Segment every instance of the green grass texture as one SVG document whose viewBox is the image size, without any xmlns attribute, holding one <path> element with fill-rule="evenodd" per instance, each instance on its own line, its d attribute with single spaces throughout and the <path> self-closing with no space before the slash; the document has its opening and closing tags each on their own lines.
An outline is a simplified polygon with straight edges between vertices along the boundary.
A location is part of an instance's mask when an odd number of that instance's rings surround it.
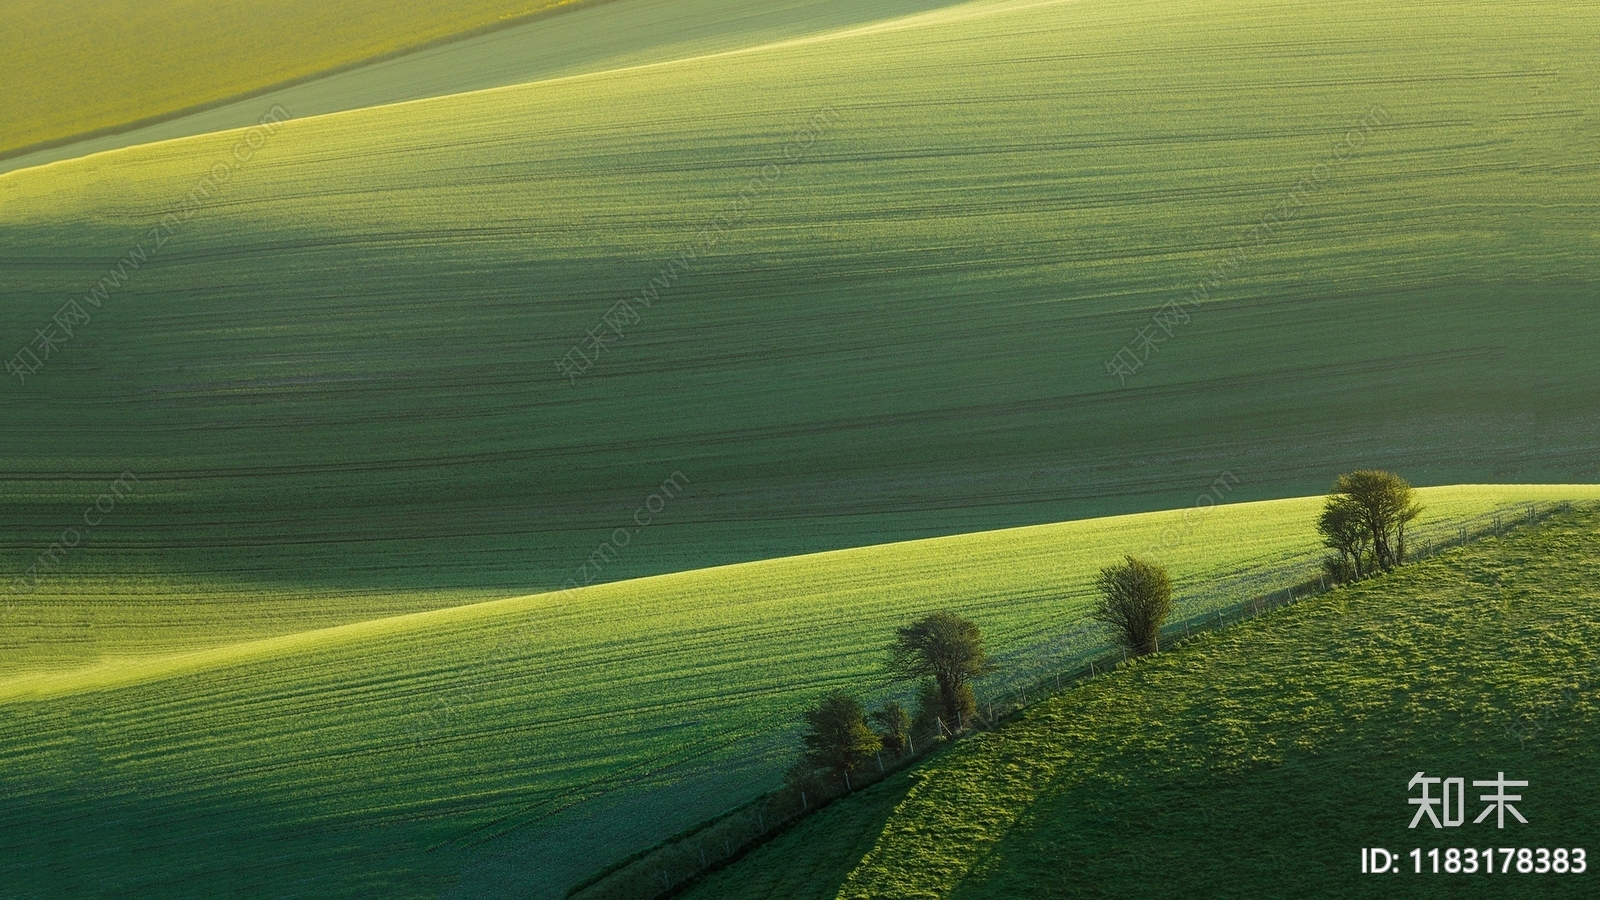
<svg viewBox="0 0 1600 900">
<path fill-rule="evenodd" d="M 1321 498 L 1311 497 L 1053 524 L 734 565 L 382 619 L 187 653 L 17 674 L 0 681 L 0 810 L 5 884 L 46 894 L 209 897 L 243 891 L 284 896 L 429 896 L 455 885 L 463 897 L 550 896 L 611 862 L 771 788 L 796 754 L 798 712 L 833 687 L 890 697 L 882 669 L 892 628 L 936 608 L 954 608 L 980 622 L 1003 669 L 980 693 L 1055 666 L 1066 670 L 1105 646 L 1105 636 L 1085 622 L 1096 570 L 1127 552 L 1148 552 L 1171 567 L 1185 616 L 1247 598 L 1207 591 L 1212 583 L 1299 560 L 1308 574 L 1317 541 L 1311 525 Z M 1499 507 L 1513 499 L 1600 496 L 1584 486 L 1428 488 L 1421 493 L 1434 523 Z M 144 632 L 150 652 L 169 625 Z"/>
<path fill-rule="evenodd" d="M 758 48 L 289 122 L 235 166 L 241 132 L 147 145 L 0 176 L 0 332 L 20 349 L 72 301 L 90 315 L 24 384 L 7 376 L 0 465 L 0 565 L 24 572 L 124 470 L 142 481 L 56 572 L 99 581 L 84 621 L 144 599 L 230 595 L 187 629 L 229 639 L 299 630 L 303 599 L 317 597 L 319 625 L 561 587 L 677 471 L 690 485 L 597 574 L 612 580 L 846 547 L 1189 505 L 1225 471 L 1240 479 L 1231 501 L 1320 493 L 1341 469 L 1386 466 L 1421 484 L 1592 481 L 1599 363 L 1584 328 L 1598 265 L 1593 142 L 1593 18 L 1559 3 L 1080 2 L 966 4 Z M 1123 386 L 1105 364 L 1247 239 L 1252 249 Z M 641 316 L 575 381 L 554 367 L 624 298 Z M 644 309 L 638 295 L 720 215 L 728 227 Z M 1251 230 L 1315 172 L 1325 181 L 1258 247 Z M 220 163 L 228 173 L 166 233 L 161 224 Z M 1385 121 L 1339 162 L 1344 136 L 1377 106 Z"/>
<path fill-rule="evenodd" d="M 1592 847 L 1596 825 L 1592 752 L 1600 658 L 1592 639 L 1600 611 L 1600 514 L 1588 511 L 1459 548 L 1379 579 L 1331 592 L 1142 660 L 1037 704 L 998 730 L 962 741 L 938 758 L 822 812 L 689 892 L 693 900 L 915 898 L 1208 896 L 1408 897 L 1581 897 L 1593 895 L 1588 876 L 1545 874 L 1415 875 L 1407 854 L 1403 875 L 1360 875 L 1360 848 L 1565 847 Z M 1408 782 L 1416 771 L 1486 780 L 1500 771 L 1529 783 L 1520 806 L 1528 825 L 1470 824 L 1484 805 L 1470 787 L 1466 825 L 1454 830 L 1409 829 Z"/>
<path fill-rule="evenodd" d="M 543 7 L 553 13 L 454 38 L 418 50 L 340 70 L 147 124 L 14 155 L 0 151 L 0 173 L 135 145 L 249 126 L 266 110 L 279 104 L 298 118 L 554 78 L 572 76 L 739 49 L 840 29 L 953 4 L 954 0 L 768 0 L 755 6 L 742 0 L 594 0 Z M 49 38 L 59 44 L 75 38 L 56 18 L 42 18 L 32 27 L 56 31 Z M 189 65 L 211 62 L 203 53 L 195 53 Z M 73 98 L 56 92 L 49 98 L 54 105 Z M 172 33 L 182 33 L 182 22 L 170 23 Z M 20 65 L 33 62 L 25 53 L 16 59 Z M 96 105 L 105 99 L 97 94 L 88 101 Z M 270 52 L 290 54 L 289 48 L 275 48 Z M 175 7 L 163 6 L 166 15 L 172 15 Z M 29 88 L 49 87 L 42 82 Z"/>
</svg>

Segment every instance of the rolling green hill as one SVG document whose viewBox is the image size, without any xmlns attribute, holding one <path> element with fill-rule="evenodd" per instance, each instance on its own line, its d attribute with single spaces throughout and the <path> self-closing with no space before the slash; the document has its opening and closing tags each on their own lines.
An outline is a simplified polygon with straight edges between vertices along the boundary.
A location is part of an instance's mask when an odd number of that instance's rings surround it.
<svg viewBox="0 0 1600 900">
<path fill-rule="evenodd" d="M 962 742 L 931 762 L 824 811 L 687 894 L 695 900 L 784 897 L 794 900 L 1096 896 L 1327 897 L 1591 896 L 1593 875 L 1518 874 L 1417 876 L 1407 854 L 1404 877 L 1360 875 L 1360 848 L 1539 847 L 1592 847 L 1595 830 L 1593 751 L 1600 658 L 1591 636 L 1600 621 L 1600 515 L 1591 511 L 1449 552 L 1382 579 L 1332 592 L 1129 666 L 1043 701 L 1003 728 Z M 1464 825 L 1460 831 L 1409 830 L 1408 781 L 1417 770 L 1484 780 L 1499 771 L 1523 781 L 1525 826 Z M 1484 805 L 1469 797 L 1469 823 Z"/>
<path fill-rule="evenodd" d="M 882 648 L 892 628 L 930 609 L 953 606 L 980 621 L 1005 669 L 981 690 L 1062 668 L 1104 648 L 1104 637 L 1084 620 L 1096 568 L 1127 550 L 1152 551 L 1174 570 L 1183 616 L 1244 600 L 1241 575 L 1275 570 L 1292 584 L 1311 569 L 1317 541 L 1310 527 L 1318 497 L 1030 527 L 743 564 L 390 618 L 184 654 L 0 679 L 0 882 L 13 894 L 92 896 L 222 896 L 238 890 L 277 896 L 431 896 L 456 884 L 460 897 L 551 896 L 614 860 L 769 788 L 793 759 L 795 712 L 818 693 L 841 684 L 882 696 Z M 1522 497 L 1600 497 L 1600 488 L 1554 486 L 1425 490 L 1430 522 L 1448 521 Z M 143 633 L 151 652 L 162 631 Z"/>
<path fill-rule="evenodd" d="M 187 210 L 183 204 L 242 140 L 231 133 L 144 146 L 0 176 L 0 331 L 19 349 L 45 331 L 59 342 L 25 384 L 8 375 L 0 447 L 0 563 L 22 573 L 125 471 L 139 486 L 51 575 L 77 642 L 93 647 L 110 612 L 181 595 L 176 643 L 223 642 L 510 594 L 827 549 L 1185 505 L 1226 471 L 1240 479 L 1232 500 L 1314 494 L 1340 469 L 1380 464 L 1424 483 L 1593 480 L 1596 358 L 1583 328 L 1598 264 L 1592 127 L 1594 18 L 1553 3 L 1080 2 L 975 3 L 738 52 L 285 123 Z M 1106 367 L 1167 302 L 1182 298 L 1244 239 L 1253 246 L 1124 385 Z M 638 315 L 579 378 L 556 369 L 625 297 Z M 1250 229 L 1315 173 L 1324 182 L 1257 248 Z M 634 535 L 635 516 L 675 472 L 688 487 Z M 52 319 L 72 300 L 89 316 L 64 342 Z M 1378 107 L 1385 113 L 1353 154 L 1339 143 Z M 582 570 L 621 528 L 630 546 Z M 699 235 L 721 214 L 728 224 L 713 248 Z M 661 275 L 688 248 L 695 260 Z"/>
<path fill-rule="evenodd" d="M 1439 519 L 1527 499 L 1593 497 L 1595 427 L 1597 360 L 1584 323 L 1597 277 L 1594 15 L 1555 0 L 1318 4 L 1296 0 L 981 0 L 753 47 L 147 145 L 0 175 L 0 337 L 9 341 L 0 433 L 0 567 L 29 588 L 5 598 L 0 657 L 0 882 L 21 896 L 550 896 L 601 865 L 767 787 L 791 757 L 793 711 L 826 686 L 871 683 L 888 628 L 937 605 L 978 616 L 1014 673 L 1086 653 L 1086 578 L 1117 552 L 1161 545 L 1193 609 L 1226 599 L 1201 588 L 1311 559 L 1313 497 L 1161 514 L 1150 509 L 1316 494 L 1337 471 L 1376 464 L 1426 484 L 1549 482 L 1555 486 L 1435 488 L 1426 499 Z M 904 845 L 875 848 L 854 884 L 898 883 Z M 580 373 L 559 368 L 610 320 L 610 341 Z M 1139 370 L 1117 378 L 1107 362 L 1142 351 Z M 1205 302 L 1160 314 L 1204 285 Z"/>
</svg>

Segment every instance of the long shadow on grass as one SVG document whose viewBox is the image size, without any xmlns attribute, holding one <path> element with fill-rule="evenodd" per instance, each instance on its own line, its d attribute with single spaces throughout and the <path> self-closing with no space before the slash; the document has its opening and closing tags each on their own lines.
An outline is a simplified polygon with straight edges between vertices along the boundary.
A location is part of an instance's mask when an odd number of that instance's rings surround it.
<svg viewBox="0 0 1600 900">
<path fill-rule="evenodd" d="M 1083 782 L 1041 803 L 988 854 L 950 896 L 952 900 L 1073 897 L 1343 898 L 1479 896 L 1462 892 L 1485 877 L 1498 879 L 1486 886 L 1494 897 L 1586 897 L 1594 890 L 1579 876 L 1414 874 L 1409 850 L 1477 846 L 1581 847 L 1597 820 L 1578 795 L 1557 788 L 1586 781 L 1584 762 L 1526 750 L 1483 747 L 1481 753 L 1463 752 L 1438 767 L 1470 778 L 1494 778 L 1493 770 L 1505 766 L 1509 776 L 1547 787 L 1525 805 L 1531 825 L 1495 830 L 1493 820 L 1473 827 L 1479 789 L 1471 789 L 1465 826 L 1451 830 L 1406 829 L 1413 807 L 1406 806 L 1404 784 L 1416 766 L 1394 756 L 1368 765 L 1356 754 L 1309 755 L 1225 777 L 1166 778 L 1117 782 L 1105 777 Z M 1378 876 L 1360 874 L 1362 847 L 1384 847 L 1403 856 L 1403 872 Z"/>
<path fill-rule="evenodd" d="M 23 898 L 169 898 L 276 897 L 359 898 L 377 896 L 412 898 L 436 897 L 454 881 L 451 855 L 427 852 L 403 825 L 319 819 L 313 802 L 287 803 L 247 791 L 232 793 L 225 784 L 213 784 L 184 796 L 153 796 L 100 784 L 56 785 L 45 791 L 0 800 L 0 896 Z"/>
<path fill-rule="evenodd" d="M 682 896 L 695 900 L 763 900 L 780 896 L 789 900 L 834 900 L 848 875 L 875 844 L 898 804 L 914 784 L 915 769 L 893 775 L 884 781 L 829 806 L 757 850 L 732 867 L 714 874 Z"/>
<path fill-rule="evenodd" d="M 1459 874 L 1413 872 L 1412 848 L 1584 847 L 1600 822 L 1594 803 L 1596 707 L 1576 699 L 1593 692 L 1598 663 L 1587 640 L 1597 612 L 1589 585 L 1600 559 L 1589 523 L 1563 523 L 1425 563 L 1363 587 L 1277 613 L 1236 633 L 1139 665 L 1023 722 L 990 752 L 1040 758 L 1051 779 L 997 844 L 979 854 L 952 899 L 1063 897 L 1516 897 L 1593 896 L 1579 875 Z M 1411 828 L 1410 779 L 1417 772 L 1468 780 L 1464 825 L 1451 829 Z M 1485 807 L 1471 781 L 1496 777 L 1528 781 L 1518 805 L 1528 824 L 1473 821 Z M 1402 855 L 1403 872 L 1362 875 L 1361 848 L 1380 847 Z M 1473 573 L 1494 566 L 1522 592 L 1474 581 Z"/>
</svg>

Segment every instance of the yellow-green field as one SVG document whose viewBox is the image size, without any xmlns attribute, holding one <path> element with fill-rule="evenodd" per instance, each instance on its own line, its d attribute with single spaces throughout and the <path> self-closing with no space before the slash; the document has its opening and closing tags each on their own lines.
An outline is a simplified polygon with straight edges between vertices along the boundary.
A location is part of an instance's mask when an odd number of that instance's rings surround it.
<svg viewBox="0 0 1600 900">
<path fill-rule="evenodd" d="M 337 0 L 177 0 L 156 4 L 134 0 L 3 0 L 0 13 L 7 27 L 0 31 L 0 82 L 8 86 L 0 101 L 0 155 L 164 117 L 477 30 L 513 21 L 584 0 L 390 0 Z"/>
<path fill-rule="evenodd" d="M 435 44 L 427 48 L 311 78 L 136 127 L 123 127 L 100 136 L 11 155 L 0 149 L 0 173 L 119 148 L 249 126 L 266 110 L 278 104 L 298 118 L 692 57 L 813 35 L 949 5 L 959 0 L 766 0 L 756 6 L 742 0 L 604 0 L 528 6 L 561 15 L 540 15 Z M 139 11 L 146 32 L 182 34 L 192 25 L 181 4 Z M 52 114 L 63 115 L 62 103 L 103 104 L 104 95 L 52 97 Z M 70 30 L 57 21 L 41 19 L 33 27 L 51 32 L 58 43 L 67 43 Z M 205 44 L 196 44 L 184 64 L 203 68 L 213 65 Z M 253 49 L 280 54 L 299 63 L 305 44 Z"/>
</svg>

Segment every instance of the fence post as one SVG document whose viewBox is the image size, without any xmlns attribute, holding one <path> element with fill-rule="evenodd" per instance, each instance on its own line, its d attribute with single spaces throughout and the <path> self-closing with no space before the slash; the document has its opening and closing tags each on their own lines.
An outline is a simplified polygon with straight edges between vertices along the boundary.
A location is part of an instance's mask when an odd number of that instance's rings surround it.
<svg viewBox="0 0 1600 900">
<path fill-rule="evenodd" d="M 805 791 L 802 790 L 802 795 L 803 807 L 804 811 L 809 809 L 808 799 Z"/>
<path fill-rule="evenodd" d="M 764 816 L 762 811 L 758 810 L 758 825 L 762 834 L 766 835 L 766 828 L 764 822 Z"/>
<path fill-rule="evenodd" d="M 877 759 L 877 763 L 880 770 L 880 774 L 884 774 L 886 770 L 885 770 L 881 755 L 881 751 L 877 751 L 875 754 Z"/>
<path fill-rule="evenodd" d="M 698 847 L 700 857 L 703 869 L 709 866 L 703 845 Z"/>
<path fill-rule="evenodd" d="M 853 791 L 850 780 L 847 768 L 844 772 L 844 776 L 847 788 L 847 794 Z"/>
</svg>

